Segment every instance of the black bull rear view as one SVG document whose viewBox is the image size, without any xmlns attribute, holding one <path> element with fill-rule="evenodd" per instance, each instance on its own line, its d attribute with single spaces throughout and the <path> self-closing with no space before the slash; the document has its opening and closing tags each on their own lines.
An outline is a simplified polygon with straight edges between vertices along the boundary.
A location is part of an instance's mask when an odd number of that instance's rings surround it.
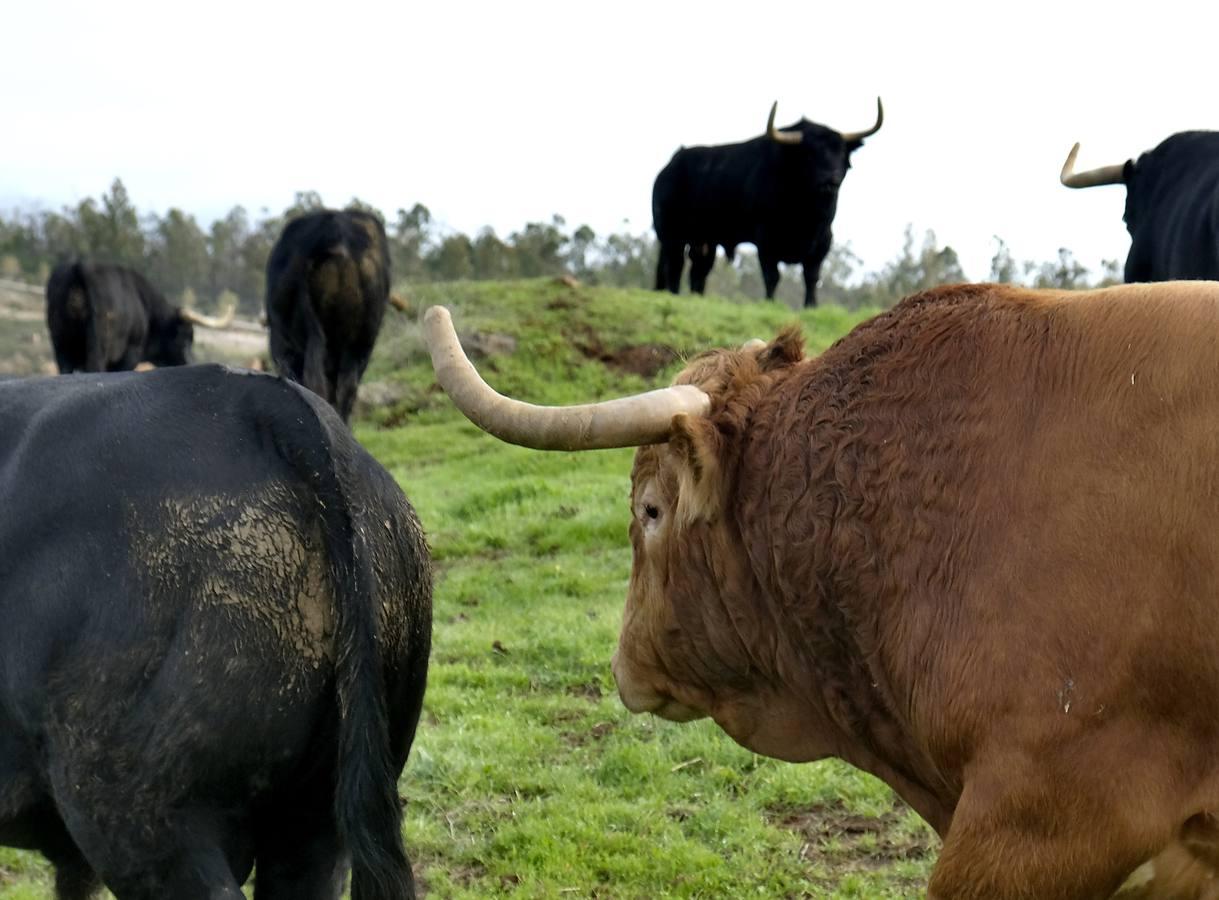
<svg viewBox="0 0 1219 900">
<path fill-rule="evenodd" d="M 765 135 L 742 143 L 681 148 L 655 179 L 652 200 L 654 226 L 660 246 L 655 288 L 678 293 L 687 247 L 691 261 L 690 290 L 701 295 L 714 262 L 716 245 L 724 247 L 730 259 L 739 243 L 755 244 L 768 298 L 773 298 L 779 279 L 779 263 L 802 263 L 805 283 L 805 306 L 815 305 L 820 268 L 832 244 L 832 224 L 836 211 L 839 188 L 850 165 L 850 156 L 883 124 L 883 108 L 878 97 L 876 122 L 869 130 L 844 134 L 805 119 L 780 130 L 774 124 L 776 107 L 772 105 Z"/>
<path fill-rule="evenodd" d="M 318 398 L 280 379 L 208 365 L 147 373 L 31 379 L 0 383 L 0 842 L 41 851 L 55 865 L 59 898 L 86 898 L 103 882 L 119 899 L 236 897 L 256 862 L 259 898 L 337 898 L 351 865 L 353 899 L 414 897 L 412 874 L 401 840 L 397 779 L 411 746 L 423 699 L 431 631 L 431 565 L 419 522 L 401 490 Z"/>
<path fill-rule="evenodd" d="M 279 373 L 307 387 L 334 405 L 345 422 L 351 417 L 360 380 L 368 364 L 389 299 L 390 281 L 388 245 L 383 225 L 375 216 L 358 210 L 324 210 L 299 217 L 288 223 L 274 246 L 267 263 L 266 304 L 271 356 Z"/>
</svg>

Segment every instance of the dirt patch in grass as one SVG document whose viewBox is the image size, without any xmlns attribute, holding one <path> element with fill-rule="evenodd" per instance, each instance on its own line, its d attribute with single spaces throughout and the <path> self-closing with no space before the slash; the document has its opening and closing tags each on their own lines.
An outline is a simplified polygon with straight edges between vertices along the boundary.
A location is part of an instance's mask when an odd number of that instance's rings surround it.
<svg viewBox="0 0 1219 900">
<path fill-rule="evenodd" d="M 679 357 L 676 351 L 667 346 L 654 344 L 644 344 L 623 348 L 612 353 L 601 361 L 614 368 L 649 378 L 654 377 Z"/>
<path fill-rule="evenodd" d="M 565 692 L 570 695 L 584 698 L 591 702 L 595 703 L 600 701 L 603 695 L 603 691 L 597 682 L 586 682 L 577 684 L 570 684 L 566 686 Z"/>
<path fill-rule="evenodd" d="M 805 839 L 800 854 L 801 858 L 813 861 L 831 862 L 837 867 L 844 862 L 860 868 L 879 869 L 897 861 L 932 859 L 938 850 L 938 842 L 930 832 L 922 829 L 912 830 L 903 823 L 903 811 L 895 809 L 878 816 L 865 816 L 850 812 L 840 803 L 818 805 L 806 811 L 772 810 L 766 815 L 771 824 L 799 833 Z"/>
<path fill-rule="evenodd" d="M 570 338 L 573 346 L 588 359 L 594 359 L 615 370 L 652 379 L 680 356 L 677 351 L 666 345 L 649 343 L 609 349 L 593 329 L 586 326 Z"/>
<path fill-rule="evenodd" d="M 488 870 L 482 863 L 464 863 L 453 866 L 448 873 L 450 879 L 457 885 L 467 888 L 473 887 L 485 879 L 489 875 Z"/>
<path fill-rule="evenodd" d="M 617 729 L 613 722 L 601 721 L 587 728 L 576 730 L 565 730 L 561 733 L 564 741 L 571 747 L 575 748 L 602 741 Z"/>
</svg>

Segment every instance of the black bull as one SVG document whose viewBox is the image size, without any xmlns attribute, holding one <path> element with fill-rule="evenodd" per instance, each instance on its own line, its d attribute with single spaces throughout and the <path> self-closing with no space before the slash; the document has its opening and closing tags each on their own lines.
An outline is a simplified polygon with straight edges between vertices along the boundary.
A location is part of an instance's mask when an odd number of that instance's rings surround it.
<svg viewBox="0 0 1219 900">
<path fill-rule="evenodd" d="M 344 421 L 350 419 L 360 380 L 368 364 L 389 299 L 390 281 L 388 245 L 383 225 L 375 216 L 358 210 L 324 210 L 300 216 L 287 224 L 271 252 L 266 270 L 266 305 L 271 355 L 280 374 L 307 387 L 336 407 Z"/>
<path fill-rule="evenodd" d="M 716 245 L 724 246 L 730 260 L 738 243 L 755 244 L 768 298 L 772 298 L 779 281 L 779 263 L 800 263 L 803 267 L 806 306 L 815 305 L 820 268 L 832 244 L 832 225 L 841 184 L 850 165 L 850 155 L 883 124 L 883 108 L 878 97 L 876 124 L 866 132 L 842 133 L 804 119 L 783 129 L 774 128 L 775 106 L 771 110 L 766 134 L 743 143 L 680 148 L 655 180 L 652 197 L 653 223 L 660 244 L 655 289 L 678 292 L 687 247 L 691 262 L 690 285 L 693 292 L 701 294 L 714 261 Z"/>
<path fill-rule="evenodd" d="M 1219 280 L 1219 132 L 1191 131 L 1174 134 L 1135 160 L 1078 173 L 1073 171 L 1079 144 L 1073 146 L 1059 178 L 1067 187 L 1080 188 L 1109 184 L 1125 184 L 1127 191 L 1124 218 L 1131 240 L 1123 277 L 1127 283 L 1178 280 Z"/>
<path fill-rule="evenodd" d="M 88 898 L 100 879 L 120 898 L 237 897 L 255 862 L 259 897 L 337 898 L 351 862 L 353 899 L 413 897 L 410 867 L 401 842 L 397 780 L 413 739 L 423 696 L 431 632 L 431 566 L 420 524 L 400 489 L 317 397 L 276 377 L 195 365 L 146 373 L 29 379 L 0 383 L 0 843 L 39 850 L 55 864 L 60 898 Z"/>
<path fill-rule="evenodd" d="M 57 365 L 61 373 L 120 371 L 132 370 L 143 361 L 158 366 L 183 366 L 192 362 L 193 326 L 224 327 L 231 321 L 231 310 L 225 318 L 211 318 L 174 306 L 138 272 L 123 266 L 76 261 L 57 264 L 46 285 L 47 321 Z"/>
</svg>

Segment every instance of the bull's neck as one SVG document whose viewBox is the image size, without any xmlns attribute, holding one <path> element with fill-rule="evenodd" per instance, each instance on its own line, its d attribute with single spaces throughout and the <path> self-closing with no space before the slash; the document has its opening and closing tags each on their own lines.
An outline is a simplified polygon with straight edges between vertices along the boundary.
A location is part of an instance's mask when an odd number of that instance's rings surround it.
<svg viewBox="0 0 1219 900">
<path fill-rule="evenodd" d="M 880 568 L 883 556 L 871 507 L 876 498 L 858 486 L 868 453 L 820 453 L 797 441 L 778 441 L 778 447 L 791 449 L 791 459 L 773 459 L 776 441 L 760 427 L 752 434 L 738 470 L 737 525 L 758 592 L 758 602 L 774 620 L 777 638 L 767 691 L 751 717 L 736 709 L 725 716 L 724 728 L 755 751 L 796 761 L 836 756 L 885 781 L 941 833 L 947 829 L 960 789 L 936 767 L 907 717 L 906 687 L 886 668 L 881 650 L 886 581 Z M 751 455 L 764 452 L 771 456 L 769 467 L 758 465 Z"/>
</svg>

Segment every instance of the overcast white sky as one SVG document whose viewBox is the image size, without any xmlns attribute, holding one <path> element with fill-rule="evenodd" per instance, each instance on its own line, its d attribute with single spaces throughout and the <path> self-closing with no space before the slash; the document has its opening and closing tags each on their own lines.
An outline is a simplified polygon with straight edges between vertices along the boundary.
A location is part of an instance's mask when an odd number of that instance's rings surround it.
<svg viewBox="0 0 1219 900">
<path fill-rule="evenodd" d="M 358 195 L 387 212 L 422 201 L 441 222 L 470 233 L 487 223 L 503 234 L 555 213 L 598 230 L 649 229 L 651 181 L 678 145 L 738 141 L 761 133 L 771 101 L 778 99 L 780 124 L 805 116 L 844 131 L 870 126 L 878 94 L 885 102 L 886 125 L 858 152 L 843 188 L 834 233 L 874 269 L 898 252 L 905 223 L 933 230 L 960 253 L 968 277 L 985 278 L 998 234 L 1019 258 L 1049 259 L 1064 245 L 1090 266 L 1127 254 L 1121 186 L 1071 192 L 1056 181 L 1070 144 L 1081 140 L 1080 168 L 1124 161 L 1180 129 L 1219 129 L 1214 7 L 1198 2 L 1117 3 L 1019 2 L 1002 3 L 738 2 L 489 3 L 241 2 L 39 1 L 6 8 L 0 63 L 0 209 L 34 205 L 55 208 L 101 192 L 119 175 L 142 211 L 184 207 L 206 223 L 239 202 L 252 212 L 283 210 L 297 190 L 314 189 L 332 206 Z"/>
</svg>

